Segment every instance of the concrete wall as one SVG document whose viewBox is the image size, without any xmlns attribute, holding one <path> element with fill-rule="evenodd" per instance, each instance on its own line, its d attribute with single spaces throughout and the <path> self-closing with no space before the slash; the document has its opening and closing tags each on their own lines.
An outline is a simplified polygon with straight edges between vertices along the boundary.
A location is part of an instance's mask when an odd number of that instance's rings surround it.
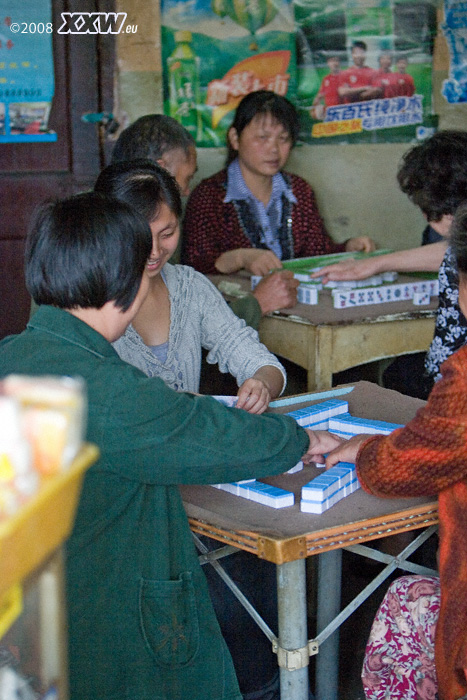
<svg viewBox="0 0 467 700">
<path fill-rule="evenodd" d="M 328 229 L 337 242 L 358 235 L 369 235 L 378 243 L 378 247 L 403 248 L 418 245 L 425 222 L 421 214 L 399 190 L 395 177 L 399 161 L 408 144 L 393 145 L 333 145 L 319 146 L 304 145 L 295 148 L 290 157 L 287 169 L 305 178 L 312 186 L 316 194 L 319 208 Z M 199 149 L 199 169 L 195 181 L 215 172 L 223 166 L 225 155 L 224 149 Z"/>
<path fill-rule="evenodd" d="M 308 180 L 315 190 L 320 209 L 330 233 L 338 242 L 357 235 L 370 235 L 382 247 L 401 249 L 419 245 L 425 223 L 421 214 L 399 190 L 396 179 L 397 167 L 408 144 L 384 144 L 380 145 L 334 145 L 318 146 L 304 145 L 293 149 L 287 168 Z M 118 100 L 115 111 L 124 125 L 145 113 L 162 112 L 159 22 L 159 10 L 156 0 L 151 4 L 141 0 L 119 0 L 120 10 L 128 12 L 128 22 L 138 25 L 138 33 L 119 37 L 116 84 Z M 434 107 L 440 118 L 440 128 L 467 129 L 467 105 L 453 106 L 447 104 L 440 94 L 441 83 L 448 75 L 448 53 L 444 39 L 441 34 L 436 41 L 433 69 Z M 225 149 L 199 149 L 199 169 L 194 183 L 218 170 L 224 165 Z"/>
</svg>

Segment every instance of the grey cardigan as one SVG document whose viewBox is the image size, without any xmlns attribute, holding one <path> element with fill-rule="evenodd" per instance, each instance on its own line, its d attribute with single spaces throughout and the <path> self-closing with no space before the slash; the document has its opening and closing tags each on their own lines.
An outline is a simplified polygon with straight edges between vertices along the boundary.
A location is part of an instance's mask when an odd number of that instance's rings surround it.
<svg viewBox="0 0 467 700">
<path fill-rule="evenodd" d="M 212 364 L 218 364 L 221 372 L 228 372 L 235 377 L 239 386 L 263 366 L 270 365 L 279 369 L 283 375 L 285 388 L 286 377 L 285 370 L 274 355 L 259 341 L 257 332 L 248 326 L 232 312 L 216 287 L 202 274 L 187 266 L 166 264 L 162 270 L 170 299 L 170 326 L 167 359 L 162 364 L 130 324 L 124 335 L 112 345 L 123 360 L 139 368 L 148 376 L 158 376 L 174 390 L 196 392 L 199 388 L 202 347 L 208 350 L 207 361 Z"/>
</svg>

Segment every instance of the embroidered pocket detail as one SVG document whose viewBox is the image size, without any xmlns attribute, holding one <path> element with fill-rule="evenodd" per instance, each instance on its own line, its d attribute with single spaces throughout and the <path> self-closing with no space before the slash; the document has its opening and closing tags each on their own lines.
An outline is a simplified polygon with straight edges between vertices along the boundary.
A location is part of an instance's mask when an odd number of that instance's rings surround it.
<svg viewBox="0 0 467 700">
<path fill-rule="evenodd" d="M 147 647 L 159 665 L 166 666 L 182 666 L 190 663 L 197 654 L 199 646 L 199 625 L 196 601 L 191 572 L 183 572 L 177 580 L 162 581 L 142 580 L 140 588 L 139 608 L 141 628 Z"/>
</svg>

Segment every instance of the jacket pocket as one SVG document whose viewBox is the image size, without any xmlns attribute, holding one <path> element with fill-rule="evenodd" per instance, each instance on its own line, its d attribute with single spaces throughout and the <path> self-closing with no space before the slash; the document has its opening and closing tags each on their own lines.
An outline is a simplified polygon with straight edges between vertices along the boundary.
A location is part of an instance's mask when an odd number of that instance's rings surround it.
<svg viewBox="0 0 467 700">
<path fill-rule="evenodd" d="M 140 589 L 139 610 L 141 626 L 146 645 L 158 664 L 166 667 L 182 666 L 190 663 L 197 654 L 199 646 L 199 624 L 195 593 L 192 578 L 191 572 L 183 572 L 178 580 L 160 581 L 142 579 Z"/>
</svg>

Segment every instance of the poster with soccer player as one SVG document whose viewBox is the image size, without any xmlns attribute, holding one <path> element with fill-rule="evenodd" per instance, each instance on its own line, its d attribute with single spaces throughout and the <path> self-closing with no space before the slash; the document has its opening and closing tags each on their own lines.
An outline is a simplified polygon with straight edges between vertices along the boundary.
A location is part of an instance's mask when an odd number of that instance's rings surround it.
<svg viewBox="0 0 467 700">
<path fill-rule="evenodd" d="M 56 141 L 57 135 L 47 127 L 54 90 L 54 71 L 52 47 L 52 13 L 51 0 L 24 0 L 20 3 L 13 3 L 9 0 L 0 0 L 0 143 L 11 142 L 33 142 Z"/>
<path fill-rule="evenodd" d="M 298 33 L 297 70 L 298 81 L 296 103 L 301 115 L 303 141 L 320 144 L 341 142 L 350 143 L 411 141 L 417 138 L 426 138 L 435 129 L 436 119 L 431 110 L 432 94 L 431 74 L 433 45 L 436 28 L 436 14 L 437 0 L 425 0 L 415 3 L 411 0 L 301 0 L 294 5 L 294 15 Z"/>
</svg>

